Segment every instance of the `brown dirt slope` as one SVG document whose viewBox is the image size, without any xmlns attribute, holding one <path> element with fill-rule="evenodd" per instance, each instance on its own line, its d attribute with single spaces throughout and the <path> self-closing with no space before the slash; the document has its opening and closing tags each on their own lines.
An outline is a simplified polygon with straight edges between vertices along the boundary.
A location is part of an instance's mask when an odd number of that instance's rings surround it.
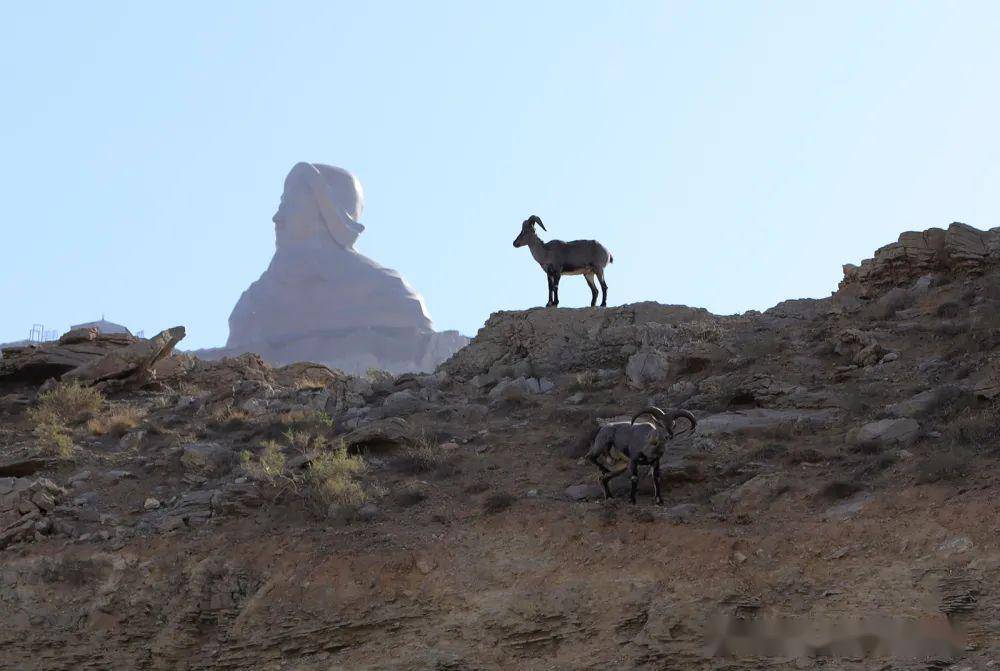
<svg viewBox="0 0 1000 671">
<path fill-rule="evenodd" d="M 19 374 L 9 357 L 0 371 L 0 668 L 16 669 L 862 669 L 991 668 L 1000 662 L 1000 521 L 995 502 L 1000 483 L 1000 279 L 998 233 L 957 225 L 904 236 L 859 266 L 847 266 L 841 288 L 829 299 L 789 301 L 765 312 L 723 317 L 692 308 L 645 303 L 605 309 L 541 309 L 493 314 L 472 343 L 431 375 L 353 377 L 308 363 L 273 369 L 252 355 L 210 363 L 174 353 L 133 384 L 67 374 L 105 351 L 91 339 L 61 368 L 46 368 L 45 351 L 24 353 L 36 374 Z M 618 482 L 615 500 L 601 501 L 593 467 L 580 461 L 597 424 L 651 404 L 690 409 L 699 419 L 699 431 L 676 438 L 666 453 L 664 506 L 654 506 L 648 478 L 634 507 L 622 499 L 627 482 Z M 67 375 L 45 384 L 40 369 Z M 727 637 L 712 634 L 717 622 L 727 622 Z"/>
</svg>

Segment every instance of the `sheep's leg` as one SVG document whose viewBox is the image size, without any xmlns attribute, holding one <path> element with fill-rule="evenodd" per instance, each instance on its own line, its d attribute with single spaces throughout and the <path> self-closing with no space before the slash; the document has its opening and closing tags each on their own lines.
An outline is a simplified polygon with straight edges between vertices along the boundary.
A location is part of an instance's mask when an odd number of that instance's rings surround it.
<svg viewBox="0 0 1000 671">
<path fill-rule="evenodd" d="M 653 463 L 652 474 L 655 504 L 663 505 L 663 500 L 661 492 L 661 485 L 660 478 L 661 474 L 660 469 L 660 462 L 658 460 Z"/>
<path fill-rule="evenodd" d="M 596 304 L 598 296 L 598 291 L 594 281 L 594 277 L 593 273 L 586 273 L 584 276 L 590 288 L 592 294 L 592 298 L 591 307 L 594 307 Z"/>
<path fill-rule="evenodd" d="M 621 466 L 619 469 L 607 472 L 600 476 L 600 483 L 604 491 L 605 497 L 607 499 L 613 498 L 609 485 L 609 481 L 625 473 L 628 468 L 628 464 Z"/>
<path fill-rule="evenodd" d="M 553 305 L 558 307 L 559 303 L 559 298 L 558 291 L 561 275 L 558 271 L 553 273 L 553 291 L 554 301 Z"/>
<path fill-rule="evenodd" d="M 601 306 L 606 308 L 607 304 L 607 296 L 608 288 L 604 276 L 604 268 L 597 268 L 596 274 L 600 283 L 601 287 L 603 293 Z"/>
<path fill-rule="evenodd" d="M 600 460 L 597 455 L 593 454 L 588 455 L 588 459 L 600 470 L 602 474 L 606 474 L 610 472 L 610 471 Z"/>
<path fill-rule="evenodd" d="M 546 273 L 548 285 L 548 296 L 547 300 L 546 307 L 549 307 L 553 305 L 553 276 L 550 271 L 546 270 Z"/>
<path fill-rule="evenodd" d="M 633 458 L 629 463 L 627 467 L 630 474 L 630 492 L 629 497 L 630 503 L 635 504 L 636 502 L 636 495 L 639 481 L 638 466 L 637 462 Z"/>
</svg>

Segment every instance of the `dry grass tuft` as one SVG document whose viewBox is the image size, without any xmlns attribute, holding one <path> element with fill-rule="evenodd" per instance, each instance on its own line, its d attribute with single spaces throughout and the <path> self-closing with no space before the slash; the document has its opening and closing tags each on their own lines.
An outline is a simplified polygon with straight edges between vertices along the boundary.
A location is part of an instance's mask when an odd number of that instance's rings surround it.
<svg viewBox="0 0 1000 671">
<path fill-rule="evenodd" d="M 326 383 L 320 380 L 308 378 L 298 378 L 292 385 L 292 389 L 297 391 L 308 390 L 320 390 L 326 388 Z"/>
<path fill-rule="evenodd" d="M 426 442 L 421 441 L 416 445 L 406 448 L 395 461 L 395 465 L 398 471 L 404 474 L 413 475 L 425 473 L 435 470 L 443 461 L 442 453 Z"/>
<path fill-rule="evenodd" d="M 229 405 L 224 405 L 212 409 L 208 414 L 208 418 L 207 422 L 212 428 L 228 431 L 235 431 L 252 425 L 252 418 L 251 414 L 240 408 Z"/>
<path fill-rule="evenodd" d="M 452 458 L 441 451 L 439 447 L 427 440 L 423 439 L 402 451 L 393 462 L 395 469 L 400 473 L 406 475 L 415 475 L 431 473 L 438 478 L 447 478 L 458 473 L 459 469 L 455 462 L 458 457 Z"/>
<path fill-rule="evenodd" d="M 88 430 L 93 434 L 98 436 L 109 435 L 116 437 L 121 437 L 130 430 L 139 426 L 146 413 L 140 408 L 129 405 L 122 405 L 114 408 L 108 412 L 91 418 L 86 425 Z"/>
</svg>

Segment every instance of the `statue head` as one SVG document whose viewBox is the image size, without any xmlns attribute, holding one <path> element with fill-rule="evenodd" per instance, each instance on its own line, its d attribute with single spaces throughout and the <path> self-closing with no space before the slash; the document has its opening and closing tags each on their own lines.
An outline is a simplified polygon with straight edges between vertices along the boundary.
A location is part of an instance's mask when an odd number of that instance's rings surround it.
<svg viewBox="0 0 1000 671">
<path fill-rule="evenodd" d="M 352 174 L 342 169 L 327 165 L 300 162 L 293 167 L 286 178 L 279 208 L 272 219 L 275 224 L 277 247 L 309 240 L 319 235 L 330 237 L 340 246 L 349 250 L 365 227 L 358 222 L 363 206 L 363 195 L 360 183 Z"/>
</svg>

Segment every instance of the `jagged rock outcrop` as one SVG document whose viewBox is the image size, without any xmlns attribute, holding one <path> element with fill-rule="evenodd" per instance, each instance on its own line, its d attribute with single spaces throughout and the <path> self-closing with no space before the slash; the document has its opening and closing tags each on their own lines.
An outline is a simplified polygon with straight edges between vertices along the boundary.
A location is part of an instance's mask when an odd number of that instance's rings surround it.
<svg viewBox="0 0 1000 671">
<path fill-rule="evenodd" d="M 1000 227 L 984 231 L 956 221 L 945 230 L 933 228 L 918 232 L 905 232 L 900 235 L 898 241 L 877 249 L 873 258 L 862 261 L 860 265 L 847 264 L 843 268 L 845 277 L 840 284 L 840 292 L 849 291 L 859 296 L 872 296 L 893 287 L 906 285 L 920 277 L 931 273 L 946 272 L 983 273 L 988 267 L 1000 263 Z"/>
<path fill-rule="evenodd" d="M 698 359 L 725 356 L 713 340 L 719 318 L 702 309 L 645 302 L 610 308 L 538 308 L 521 312 L 499 312 L 492 314 L 471 344 L 458 352 L 442 366 L 445 371 L 459 380 L 469 380 L 476 376 L 488 376 L 494 379 L 540 376 L 588 369 L 623 368 L 633 355 L 653 349 L 666 359 L 658 369 L 668 365 L 667 359 L 679 370 L 698 365 Z M 649 376 L 642 372 L 650 367 L 639 362 L 631 368 L 644 380 Z M 654 375 L 659 380 L 666 376 Z"/>
<path fill-rule="evenodd" d="M 48 533 L 52 528 L 52 522 L 48 516 L 65 495 L 66 491 L 47 478 L 32 479 L 28 478 L 5 477 L 0 479 L 0 550 L 15 542 L 30 540 Z"/>
<path fill-rule="evenodd" d="M 372 367 L 396 372 L 431 370 L 468 341 L 455 331 L 434 332 L 423 301 L 402 276 L 356 251 L 353 245 L 365 227 L 358 222 L 363 206 L 363 193 L 358 178 L 343 169 L 321 164 L 297 163 L 285 180 L 280 206 L 275 216 L 276 251 L 266 271 L 243 293 L 229 317 L 230 334 L 225 348 L 197 352 L 203 358 L 216 358 L 255 351 L 271 364 L 280 365 L 306 360 L 318 362 L 350 372 L 363 372 Z"/>
<path fill-rule="evenodd" d="M 5 349 L 0 364 L 0 383 L 37 382 L 59 377 L 89 385 L 110 381 L 122 384 L 141 385 L 156 377 L 157 367 L 171 355 L 175 346 L 185 335 L 184 326 L 178 326 L 166 330 L 149 339 L 140 338 L 127 334 L 102 334 L 93 329 L 73 329 L 56 341 Z"/>
</svg>

